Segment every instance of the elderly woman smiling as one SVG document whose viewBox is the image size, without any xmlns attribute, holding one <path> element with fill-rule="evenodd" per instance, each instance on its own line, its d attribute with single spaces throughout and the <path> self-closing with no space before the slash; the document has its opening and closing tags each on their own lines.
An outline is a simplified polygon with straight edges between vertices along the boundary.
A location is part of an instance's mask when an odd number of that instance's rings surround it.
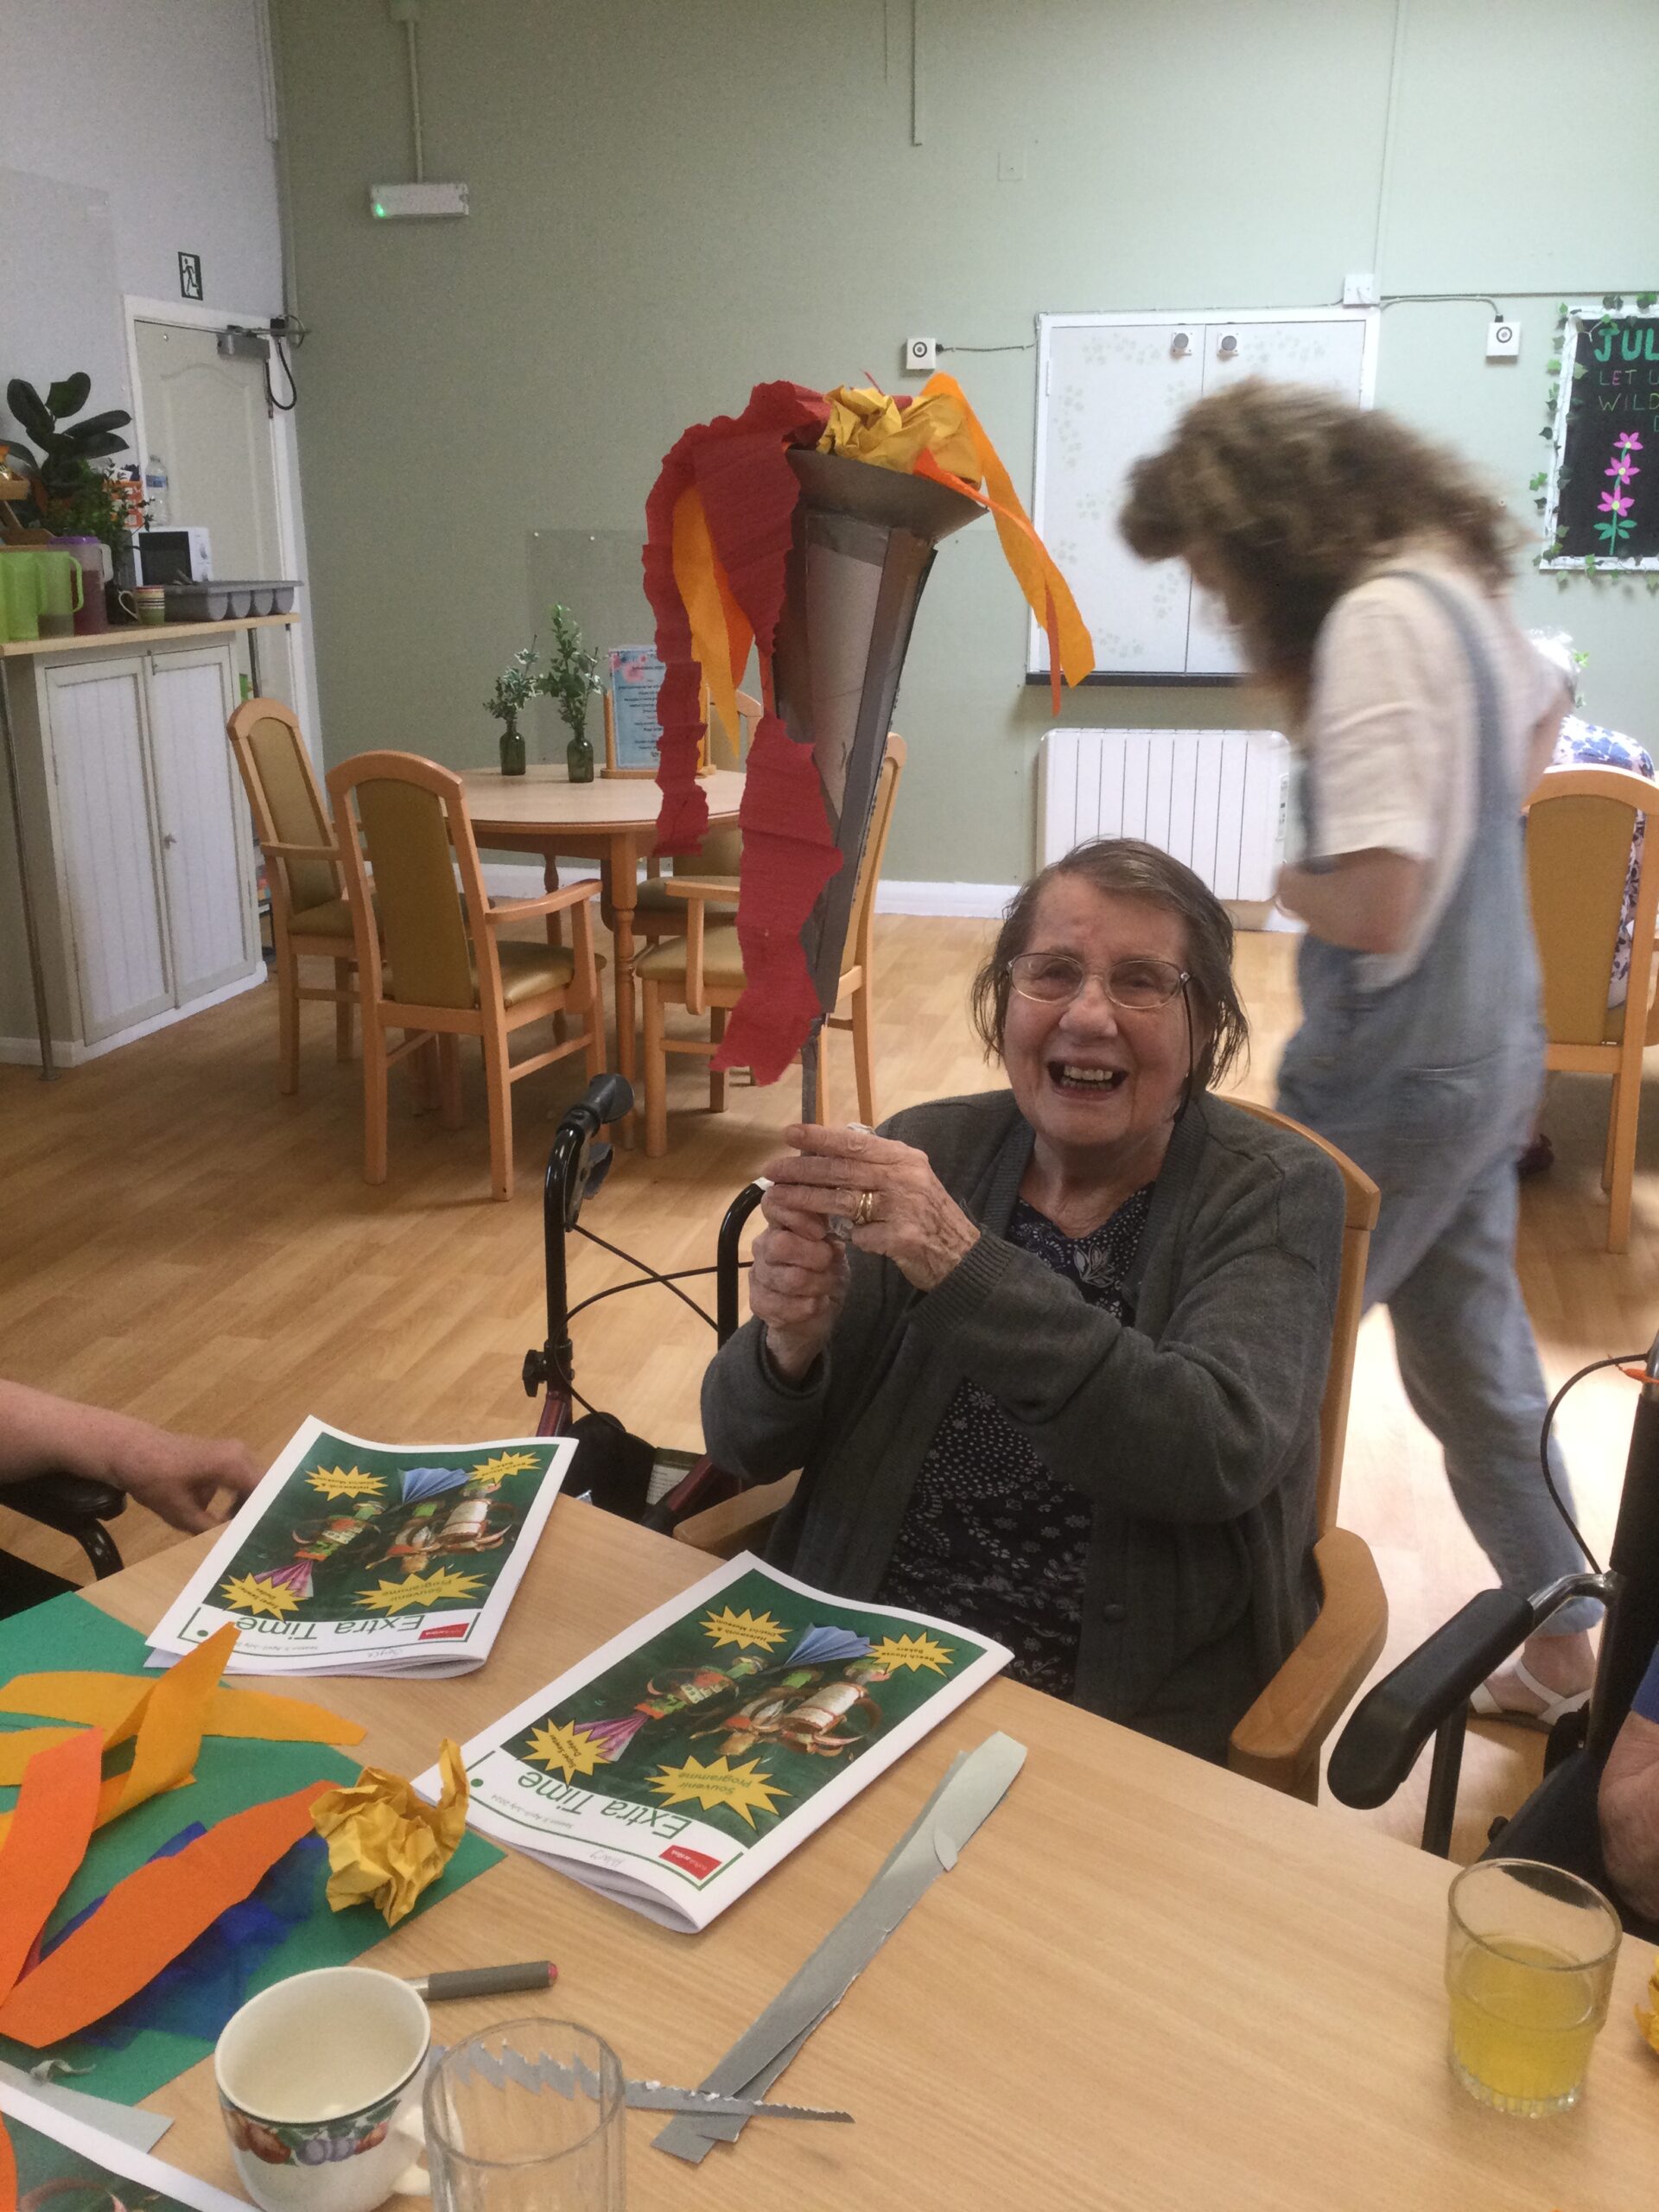
<svg viewBox="0 0 1659 2212">
<path fill-rule="evenodd" d="M 773 1162 L 750 1283 L 751 1319 L 710 1363 L 702 1394 L 707 1445 L 722 1465 L 762 1480 L 804 1469 L 769 1548 L 774 1562 L 840 1594 L 920 1608 L 1007 1643 L 1016 1678 L 1211 1758 L 1311 1621 L 1318 1599 L 1311 1566 L 1319 1421 L 1339 1266 L 1344 1194 L 1335 1168 L 1312 1146 L 1211 1095 L 1248 1035 L 1230 973 L 1232 926 L 1198 877 L 1154 847 L 1106 840 L 1079 848 L 1020 891 L 974 988 L 975 1019 L 1009 1087 L 901 1112 L 879 1134 L 806 1126 L 787 1132 L 797 1150 Z"/>
</svg>

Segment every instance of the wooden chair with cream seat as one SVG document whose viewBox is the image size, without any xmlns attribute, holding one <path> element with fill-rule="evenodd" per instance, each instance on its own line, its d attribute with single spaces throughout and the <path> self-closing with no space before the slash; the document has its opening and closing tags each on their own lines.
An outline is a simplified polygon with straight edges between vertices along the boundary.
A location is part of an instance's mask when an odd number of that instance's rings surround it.
<svg viewBox="0 0 1659 2212">
<path fill-rule="evenodd" d="M 683 936 L 664 939 L 635 961 L 635 974 L 642 986 L 646 1156 L 661 1158 L 667 1150 L 667 1055 L 711 1056 L 724 1033 L 725 1016 L 746 988 L 735 920 L 709 921 L 708 908 L 721 912 L 728 884 L 682 876 L 663 878 L 664 887 L 684 911 Z M 860 1120 L 873 1126 L 876 1121 L 873 1062 L 873 931 L 874 899 L 906 753 L 903 738 L 889 732 L 849 917 L 837 1005 L 825 1025 L 851 1031 Z M 668 1038 L 664 1016 L 669 1005 L 683 1005 L 693 1015 L 710 1015 L 710 1039 Z M 817 1062 L 817 1115 L 827 1118 L 826 1052 L 821 1047 Z M 724 1075 L 710 1071 L 710 1109 L 724 1109 Z"/>
<path fill-rule="evenodd" d="M 1370 1237 L 1380 1211 L 1378 1188 L 1347 1156 L 1309 1129 L 1270 1109 L 1237 1099 L 1230 1101 L 1257 1118 L 1304 1138 L 1326 1154 L 1342 1175 L 1345 1205 L 1341 1263 L 1326 1383 L 1322 1402 L 1313 1557 L 1321 1590 L 1320 1609 L 1306 1634 L 1232 1731 L 1227 1762 L 1232 1770 L 1311 1803 L 1317 1802 L 1321 1748 L 1383 1651 L 1389 1618 L 1386 1597 L 1370 1550 L 1363 1537 L 1336 1524 L 1358 1325 L 1362 1315 Z M 765 1535 L 793 1493 L 798 1474 L 754 1487 L 677 1523 L 676 1539 L 722 1558 L 763 1545 Z"/>
<path fill-rule="evenodd" d="M 707 904 L 724 912 L 736 907 L 741 852 L 741 830 L 732 825 L 711 830 L 696 852 L 671 857 L 666 880 L 657 858 L 647 860 L 647 875 L 639 887 L 632 922 L 636 941 L 649 945 L 666 937 L 683 937 L 687 925 L 685 905 L 669 888 L 673 878 L 689 878 L 718 887 L 726 895 L 717 898 L 711 887 Z M 736 694 L 740 728 L 735 743 L 726 734 L 717 713 L 709 715 L 710 758 L 716 767 L 741 768 L 747 755 L 749 739 L 762 711 L 760 702 L 741 691 Z M 604 698 L 607 721 L 612 711 L 608 691 Z"/>
<path fill-rule="evenodd" d="M 1612 1082 L 1601 1182 L 1611 1196 L 1606 1249 L 1618 1255 L 1628 1250 L 1644 1046 L 1659 1039 L 1659 1007 L 1650 1007 L 1655 973 L 1655 918 L 1659 902 L 1659 843 L 1652 817 L 1659 810 L 1659 790 L 1637 773 L 1609 766 L 1550 770 L 1532 794 L 1527 817 L 1526 847 L 1532 911 L 1541 972 L 1547 1069 L 1608 1075 Z M 1643 817 L 1649 823 L 1639 873 L 1627 997 L 1624 1004 L 1610 1007 L 1608 997 L 1634 830 Z"/>
<path fill-rule="evenodd" d="M 387 1174 L 387 1077 L 391 1065 L 436 1043 L 442 1126 L 460 1127 L 459 1039 L 479 1037 L 486 1073 L 493 1195 L 505 1200 L 514 1187 L 511 1084 L 580 1050 L 590 1079 L 603 1071 L 603 1034 L 590 910 L 598 884 L 583 880 L 537 899 L 492 904 L 485 889 L 461 778 L 434 763 L 407 753 L 374 751 L 342 762 L 326 777 L 340 829 L 340 854 L 353 922 L 364 1031 L 365 1181 L 380 1184 Z M 516 1064 L 509 1057 L 508 1038 L 526 1025 L 563 1014 L 582 1017 L 579 1032 Z M 502 936 L 503 924 L 569 912 L 574 918 L 571 947 Z M 386 1033 L 404 1029 L 404 1042 L 389 1049 Z"/>
<path fill-rule="evenodd" d="M 289 1095 L 298 1090 L 298 1006 L 301 1000 L 333 1002 L 336 1007 L 336 1054 L 342 1062 L 353 1056 L 352 1010 L 357 996 L 351 973 L 357 952 L 335 839 L 296 718 L 290 709 L 276 700 L 257 696 L 245 701 L 228 717 L 227 734 L 268 868 L 279 1024 L 279 1088 Z M 301 984 L 298 963 L 303 957 L 334 961 L 334 988 Z"/>
</svg>

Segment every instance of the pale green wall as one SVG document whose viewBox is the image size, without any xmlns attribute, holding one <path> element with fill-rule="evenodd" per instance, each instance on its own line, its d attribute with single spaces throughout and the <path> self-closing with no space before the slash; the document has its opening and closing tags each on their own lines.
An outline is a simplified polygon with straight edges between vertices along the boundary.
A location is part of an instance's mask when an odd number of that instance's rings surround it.
<svg viewBox="0 0 1659 2212">
<path fill-rule="evenodd" d="M 739 406 L 757 378 L 895 381 L 900 338 L 920 330 L 961 346 L 1025 344 L 1039 310 L 1302 305 L 1332 300 L 1345 271 L 1378 267 L 1385 291 L 1548 289 L 1548 301 L 1497 294 L 1524 326 L 1518 367 L 1483 362 L 1484 305 L 1398 306 L 1384 315 L 1378 396 L 1492 467 L 1529 518 L 1525 479 L 1541 464 L 1545 358 L 1556 291 L 1659 283 L 1646 139 L 1659 106 L 1659 11 L 1649 0 L 1418 0 L 1408 9 L 1380 265 L 1375 260 L 1395 0 L 922 0 L 921 145 L 911 143 L 910 0 L 426 0 L 421 41 L 429 176 L 467 180 L 474 213 L 466 223 L 374 226 L 364 188 L 408 174 L 402 42 L 381 0 L 277 0 L 301 308 L 315 331 L 297 363 L 317 644 L 328 757 L 389 742 L 460 763 L 485 760 L 493 730 L 476 702 L 527 628 L 530 532 L 636 528 L 659 455 L 685 424 Z M 944 550 L 918 622 L 898 717 L 912 762 L 887 865 L 892 876 L 995 881 L 1017 878 L 1032 856 L 1035 750 L 1048 698 L 1022 687 L 1024 608 L 983 528 Z M 1659 737 L 1659 606 L 1636 588 L 1529 581 L 1528 614 L 1564 620 L 1592 654 L 1587 698 L 1599 716 Z M 1021 486 L 1028 490 L 1035 401 L 1032 353 L 951 356 Z M 1087 690 L 1065 703 L 1066 720 L 1130 725 L 1257 720 L 1236 693 L 1154 687 Z M 1571 125 L 1570 167 L 1553 181 L 1551 149 Z M 1025 156 L 1023 181 L 997 181 L 1002 151 Z"/>
</svg>

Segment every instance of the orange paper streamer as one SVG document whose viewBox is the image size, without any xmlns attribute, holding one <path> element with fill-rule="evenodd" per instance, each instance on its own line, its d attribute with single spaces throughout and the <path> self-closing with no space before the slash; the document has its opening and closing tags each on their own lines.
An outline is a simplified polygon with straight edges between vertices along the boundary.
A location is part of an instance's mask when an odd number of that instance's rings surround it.
<svg viewBox="0 0 1659 2212">
<path fill-rule="evenodd" d="M 156 1679 L 124 1721 L 105 1738 L 105 1749 L 136 1737 L 133 1760 L 127 1771 L 108 1777 L 100 1786 L 95 1826 L 100 1826 L 150 1797 L 188 1783 L 200 1747 L 208 1700 L 235 1644 L 238 1632 L 233 1624 L 227 1624 Z M 4 1840 L 16 1816 L 0 1814 L 0 1840 Z"/>
<path fill-rule="evenodd" d="M 312 1805 L 335 1785 L 320 1780 L 283 1797 L 228 1817 L 173 1857 L 150 1860 L 114 1886 L 92 1917 L 74 1930 L 0 2004 L 0 2032 L 37 2050 L 79 2032 L 143 1988 L 232 1905 L 245 1898 L 280 1857 L 311 1829 Z"/>
<path fill-rule="evenodd" d="M 0 1712 L 37 1716 L 42 1719 L 99 1726 L 110 1734 L 130 1732 L 135 1708 L 149 1697 L 158 1679 L 87 1670 L 54 1672 L 18 1676 L 0 1688 Z M 365 1727 L 313 1702 L 259 1692 L 220 1687 L 207 1694 L 201 1733 L 219 1737 L 353 1745 L 364 1739 Z M 22 1776 L 14 1747 L 28 1743 L 36 1751 L 61 1738 L 62 1730 L 42 1729 L 0 1733 L 0 1783 L 17 1781 Z"/>
<path fill-rule="evenodd" d="M 82 1731 L 36 1758 L 27 1771 L 9 1832 L 0 1847 L 0 1999 L 12 1992 L 51 1911 L 80 1865 L 93 1827 L 99 1796 L 103 1736 L 99 1730 Z"/>
</svg>

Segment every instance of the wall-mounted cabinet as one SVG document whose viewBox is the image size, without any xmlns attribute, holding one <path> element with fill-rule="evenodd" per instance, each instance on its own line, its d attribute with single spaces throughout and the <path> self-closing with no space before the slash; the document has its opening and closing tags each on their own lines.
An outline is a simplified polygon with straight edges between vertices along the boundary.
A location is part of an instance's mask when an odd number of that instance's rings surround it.
<svg viewBox="0 0 1659 2212">
<path fill-rule="evenodd" d="M 1155 316 L 1109 314 L 1039 317 L 1034 524 L 1066 576 L 1093 639 L 1098 681 L 1226 680 L 1239 666 L 1227 626 L 1179 560 L 1144 564 L 1125 546 L 1116 528 L 1134 464 L 1166 443 L 1183 414 L 1200 398 L 1252 375 L 1330 390 L 1369 405 L 1375 382 L 1376 311 L 1328 309 Z M 1028 674 L 1047 679 L 1047 640 L 1040 625 L 1031 625 Z"/>
</svg>

